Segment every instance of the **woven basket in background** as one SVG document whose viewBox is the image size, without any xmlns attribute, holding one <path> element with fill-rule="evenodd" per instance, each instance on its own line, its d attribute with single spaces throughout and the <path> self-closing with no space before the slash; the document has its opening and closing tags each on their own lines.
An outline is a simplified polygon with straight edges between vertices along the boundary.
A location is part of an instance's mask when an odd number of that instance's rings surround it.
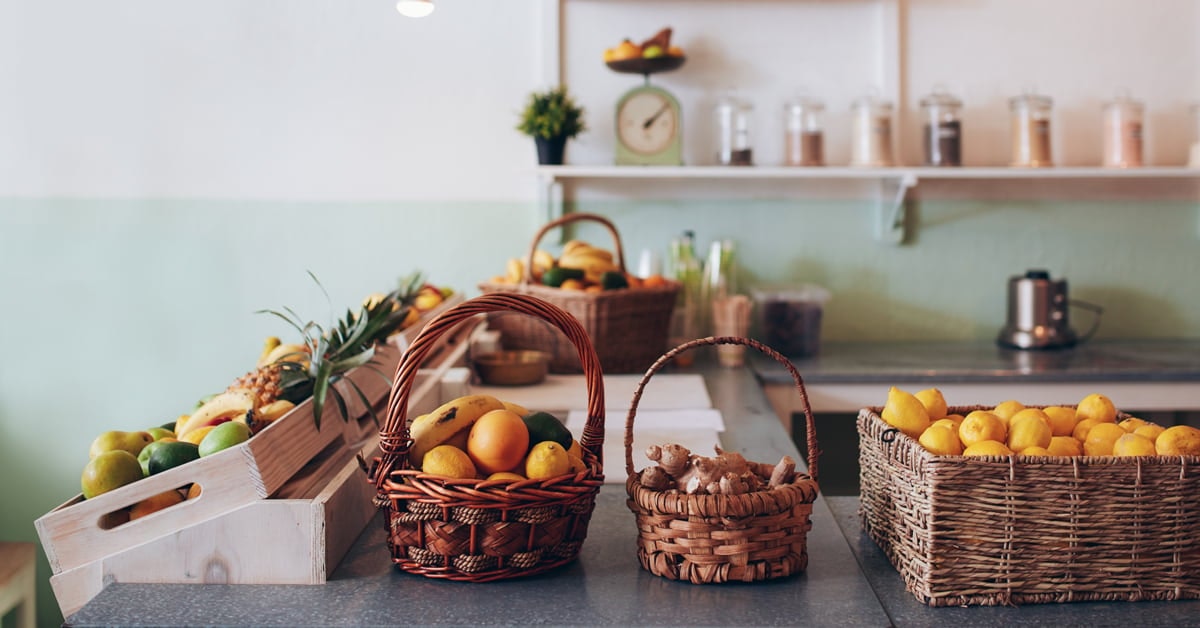
<svg viewBox="0 0 1200 628">
<path fill-rule="evenodd" d="M 473 582 L 491 581 L 540 573 L 573 561 L 579 554 L 604 476 L 600 460 L 604 434 L 604 401 L 602 373 L 589 339 L 573 316 L 553 305 L 527 295 L 495 294 L 469 299 L 429 321 L 402 357 L 389 400 L 386 422 L 380 430 L 381 455 L 370 475 L 377 488 L 376 505 L 389 509 L 386 524 L 388 545 L 393 562 L 402 570 L 430 577 Z M 427 475 L 411 467 L 408 456 L 411 443 L 406 407 L 418 370 L 439 336 L 471 318 L 499 311 L 512 312 L 544 321 L 561 330 L 577 350 L 587 385 L 587 418 L 580 441 L 586 470 L 545 480 L 522 481 L 455 479 Z"/>
<path fill-rule="evenodd" d="M 866 408 L 859 412 L 861 515 L 863 529 L 887 555 L 917 599 L 930 606 L 1001 605 L 1081 601 L 1179 600 L 1200 598 L 1200 456 L 1095 457 L 936 456 L 879 418 L 879 408 Z M 949 413 L 964 415 L 990 406 L 950 407 Z"/>
<path fill-rule="evenodd" d="M 624 442 L 627 479 L 628 506 L 635 515 L 638 531 L 637 554 L 642 567 L 651 573 L 669 579 L 695 583 L 750 582 L 791 576 L 804 571 L 808 561 L 806 542 L 813 502 L 818 494 L 817 471 L 819 453 L 813 417 L 802 378 L 788 359 L 757 341 L 740 337 L 709 337 L 684 343 L 662 355 L 647 371 L 637 385 L 626 421 Z M 808 474 L 798 471 L 791 483 L 760 491 L 736 495 L 693 495 L 680 492 L 651 490 L 641 485 L 639 472 L 634 471 L 632 449 L 634 419 L 643 389 L 653 375 L 678 354 L 694 348 L 720 344 L 738 344 L 757 349 L 781 363 L 792 376 L 799 391 L 806 420 Z"/>
<path fill-rule="evenodd" d="M 558 306 L 578 319 L 588 336 L 605 373 L 641 373 L 667 348 L 671 318 L 680 286 L 672 280 L 662 286 L 632 288 L 591 292 L 556 288 L 539 284 L 532 277 L 533 259 L 539 243 L 549 230 L 578 221 L 597 221 L 611 233 L 614 243 L 614 260 L 622 273 L 626 270 L 621 240 L 613 224 L 601 216 L 585 213 L 567 214 L 543 226 L 534 237 L 526 256 L 523 282 L 519 284 L 481 283 L 478 287 L 483 294 L 504 293 L 527 294 Z M 503 313 L 489 315 L 489 328 L 500 332 L 502 345 L 507 349 L 544 351 L 551 355 L 549 370 L 554 373 L 580 373 L 581 364 L 570 343 L 554 328 L 535 318 L 511 316 Z"/>
</svg>

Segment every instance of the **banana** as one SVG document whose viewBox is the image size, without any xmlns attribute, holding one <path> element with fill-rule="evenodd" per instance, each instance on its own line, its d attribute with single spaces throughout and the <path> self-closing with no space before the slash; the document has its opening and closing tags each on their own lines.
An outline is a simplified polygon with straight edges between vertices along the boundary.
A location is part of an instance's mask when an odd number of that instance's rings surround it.
<svg viewBox="0 0 1200 628">
<path fill-rule="evenodd" d="M 504 408 L 509 410 L 519 415 L 519 416 L 524 417 L 530 414 L 530 410 L 518 404 L 507 401 L 502 401 Z"/>
<path fill-rule="evenodd" d="M 258 365 L 260 366 L 280 361 L 305 362 L 310 351 L 308 346 L 304 344 L 286 343 L 275 347 L 260 360 Z"/>
<path fill-rule="evenodd" d="M 532 274 L 535 281 L 540 281 L 543 273 L 547 270 L 555 266 L 556 263 L 554 257 L 548 252 L 542 249 L 537 249 L 534 254 L 533 263 Z"/>
<path fill-rule="evenodd" d="M 577 252 L 570 255 L 565 255 L 559 259 L 558 266 L 566 268 L 576 268 L 584 271 L 586 280 L 593 283 L 598 283 L 605 272 L 620 270 L 612 261 L 610 253 L 607 257 L 598 254 L 594 251 L 586 251 L 584 252 Z"/>
<path fill-rule="evenodd" d="M 420 468 L 425 453 L 431 449 L 454 439 L 459 432 L 468 431 L 479 417 L 490 411 L 504 408 L 504 403 L 490 395 L 475 394 L 457 398 L 444 404 L 428 414 L 417 417 L 410 426 L 410 433 L 413 443 L 409 453 L 409 459 L 414 468 Z"/>
<path fill-rule="evenodd" d="M 244 418 L 246 413 L 254 409 L 255 398 L 252 393 L 244 390 L 233 390 L 219 394 L 211 399 L 191 414 L 188 418 L 176 431 L 176 437 L 179 438 L 191 431 L 209 424 L 219 418 L 231 416 Z"/>
<path fill-rule="evenodd" d="M 506 263 L 505 277 L 508 283 L 513 284 L 520 284 L 524 276 L 524 262 L 517 258 L 509 258 Z"/>
<path fill-rule="evenodd" d="M 263 361 L 270 355 L 273 350 L 281 344 L 280 338 L 274 336 L 270 336 L 265 339 L 263 348 L 260 354 L 257 365 L 261 366 L 266 363 Z"/>
<path fill-rule="evenodd" d="M 252 432 L 256 434 L 276 420 L 284 416 L 294 408 L 295 404 L 290 401 L 282 399 L 278 399 L 261 407 L 261 408 L 247 412 L 246 417 L 246 421 Z"/>
</svg>

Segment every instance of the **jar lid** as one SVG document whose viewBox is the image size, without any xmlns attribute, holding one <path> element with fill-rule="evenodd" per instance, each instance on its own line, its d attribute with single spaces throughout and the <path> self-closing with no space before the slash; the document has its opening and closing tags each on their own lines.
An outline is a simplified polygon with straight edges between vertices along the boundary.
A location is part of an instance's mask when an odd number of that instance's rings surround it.
<svg viewBox="0 0 1200 628">
<path fill-rule="evenodd" d="M 936 88 L 934 91 L 920 100 L 921 107 L 932 106 L 962 107 L 962 101 L 945 91 Z"/>
<path fill-rule="evenodd" d="M 1134 99 L 1127 93 L 1120 93 L 1111 100 L 1103 104 L 1103 109 L 1127 109 L 1139 111 L 1144 110 L 1144 104 L 1140 101 Z"/>
<path fill-rule="evenodd" d="M 799 98 L 788 101 L 785 105 L 785 109 L 789 110 L 796 109 L 811 111 L 823 111 L 825 107 L 824 103 L 814 99 L 804 98 Z"/>
<path fill-rule="evenodd" d="M 1052 104 L 1052 99 L 1047 96 L 1030 93 L 1026 93 L 1009 99 L 1009 103 L 1011 107 L 1026 107 L 1030 106 L 1034 107 L 1049 108 Z"/>
<path fill-rule="evenodd" d="M 857 99 L 852 104 L 852 109 L 861 109 L 863 108 L 889 111 L 894 107 L 890 101 L 884 100 L 874 95 L 867 94 Z"/>
</svg>

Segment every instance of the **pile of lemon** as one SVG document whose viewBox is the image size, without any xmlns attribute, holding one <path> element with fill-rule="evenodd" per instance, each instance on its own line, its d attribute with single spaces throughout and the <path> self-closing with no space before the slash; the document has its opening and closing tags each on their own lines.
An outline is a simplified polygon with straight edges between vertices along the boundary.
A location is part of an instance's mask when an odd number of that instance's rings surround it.
<svg viewBox="0 0 1200 628">
<path fill-rule="evenodd" d="M 965 415 L 949 414 L 947 404 L 940 390 L 932 388 L 910 393 L 892 386 L 880 416 L 885 422 L 915 439 L 926 449 L 935 455 L 966 456 L 1111 456 L 1200 455 L 1200 429 L 1185 425 L 1166 427 L 1135 417 L 1126 418 L 1118 422 L 1118 412 L 1110 398 L 1098 393 L 1089 394 L 1075 406 L 1028 407 L 1016 400 L 1005 401 L 989 410 L 974 410 Z"/>
</svg>

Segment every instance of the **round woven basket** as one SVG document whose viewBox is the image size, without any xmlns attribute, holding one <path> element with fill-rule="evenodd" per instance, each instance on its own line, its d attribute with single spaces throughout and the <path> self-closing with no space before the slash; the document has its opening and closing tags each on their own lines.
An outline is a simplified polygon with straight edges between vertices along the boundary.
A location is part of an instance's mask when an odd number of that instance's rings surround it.
<svg viewBox="0 0 1200 628">
<path fill-rule="evenodd" d="M 812 413 L 802 378 L 787 358 L 757 341 L 740 337 L 710 337 L 686 342 L 663 354 L 647 371 L 637 385 L 626 421 L 624 438 L 627 504 L 635 516 L 638 530 L 638 558 L 643 568 L 657 576 L 700 584 L 728 582 L 751 582 L 791 576 L 802 572 L 807 566 L 806 534 L 811 528 L 810 514 L 819 489 L 817 482 L 818 447 Z M 655 373 L 677 355 L 694 348 L 720 344 L 740 344 L 761 351 L 782 364 L 793 378 L 799 391 L 806 420 L 808 474 L 797 472 L 792 482 L 765 490 L 735 495 L 692 495 L 675 490 L 659 491 L 641 486 L 639 473 L 634 471 L 632 450 L 634 418 L 644 387 Z"/>
<path fill-rule="evenodd" d="M 468 300 L 434 318 L 424 327 L 401 359 L 388 405 L 386 422 L 380 429 L 381 455 L 370 475 L 377 488 L 376 505 L 389 510 L 386 520 L 388 543 L 393 562 L 402 570 L 430 577 L 462 581 L 481 582 L 536 574 L 566 564 L 578 557 L 603 479 L 601 460 L 604 431 L 604 400 L 602 372 L 589 339 L 576 320 L 558 307 L 526 294 L 491 294 Z M 497 311 L 514 312 L 545 320 L 562 331 L 576 347 L 587 385 L 587 419 L 580 441 L 586 469 L 550 479 L 521 481 L 453 479 L 425 474 L 411 466 L 407 455 L 412 444 L 407 417 L 408 401 L 418 371 L 438 337 L 471 318 Z"/>
</svg>

